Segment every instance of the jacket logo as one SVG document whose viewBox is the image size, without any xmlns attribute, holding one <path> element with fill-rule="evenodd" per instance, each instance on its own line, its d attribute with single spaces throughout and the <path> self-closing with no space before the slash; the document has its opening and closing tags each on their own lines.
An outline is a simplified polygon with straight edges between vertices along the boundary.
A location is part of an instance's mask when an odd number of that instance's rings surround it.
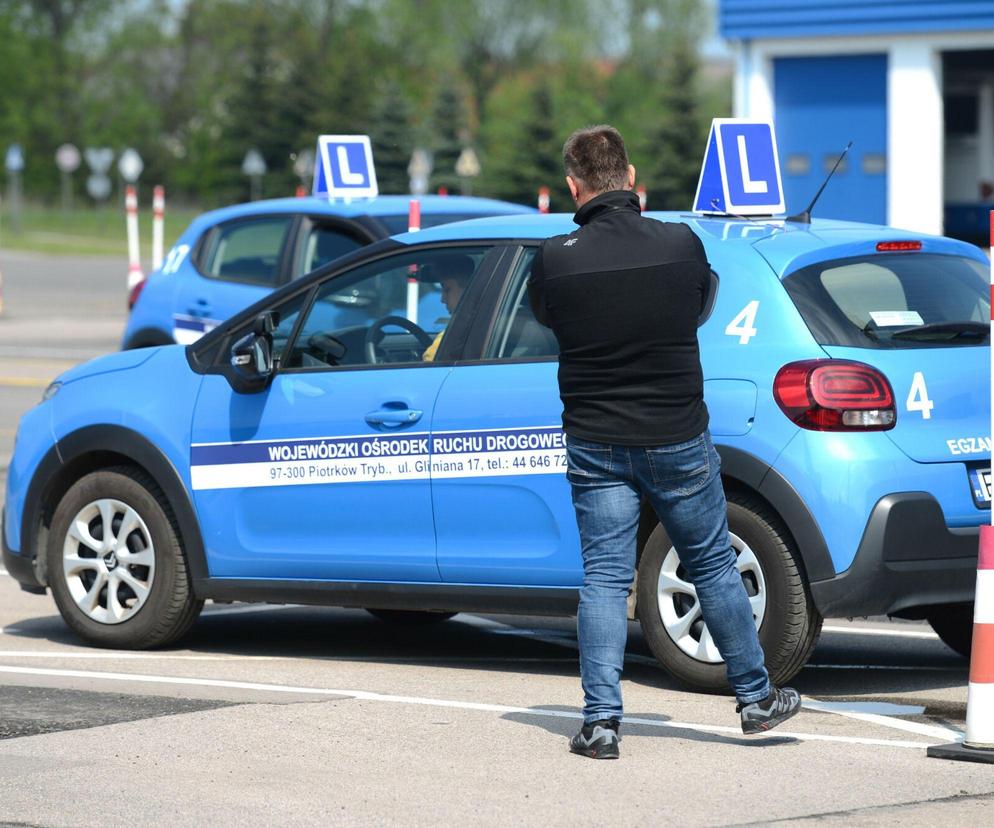
<svg viewBox="0 0 994 828">
<path fill-rule="evenodd" d="M 575 244 L 578 240 L 577 238 L 572 238 L 564 242 L 563 246 L 568 247 L 569 247 Z"/>
</svg>

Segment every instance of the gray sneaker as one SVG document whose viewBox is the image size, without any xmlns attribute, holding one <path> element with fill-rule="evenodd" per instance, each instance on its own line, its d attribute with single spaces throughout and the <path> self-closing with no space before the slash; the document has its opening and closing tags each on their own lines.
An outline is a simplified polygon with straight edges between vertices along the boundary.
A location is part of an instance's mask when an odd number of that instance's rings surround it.
<svg viewBox="0 0 994 828">
<path fill-rule="evenodd" d="M 801 708 L 801 700 L 799 694 L 792 688 L 772 688 L 769 696 L 765 699 L 755 702 L 737 705 L 736 711 L 740 713 L 742 730 L 744 734 L 753 734 L 767 731 L 795 715 Z"/>
<path fill-rule="evenodd" d="M 573 753 L 597 759 L 619 759 L 619 737 L 618 733 L 619 723 L 618 719 L 613 718 L 605 720 L 599 720 L 583 725 L 582 730 L 570 740 L 569 749 Z"/>
</svg>

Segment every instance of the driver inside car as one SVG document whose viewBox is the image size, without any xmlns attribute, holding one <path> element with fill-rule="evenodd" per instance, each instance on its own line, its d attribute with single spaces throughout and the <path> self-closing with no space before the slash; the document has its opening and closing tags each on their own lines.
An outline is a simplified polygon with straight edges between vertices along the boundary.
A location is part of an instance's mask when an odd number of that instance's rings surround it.
<svg viewBox="0 0 994 828">
<path fill-rule="evenodd" d="M 441 287 L 441 299 L 451 317 L 455 310 L 475 270 L 476 266 L 472 258 L 467 255 L 458 255 L 444 258 L 422 268 L 418 277 L 420 281 L 440 283 Z M 444 329 L 435 336 L 433 341 L 425 350 L 422 356 L 423 361 L 433 361 L 445 333 Z"/>
</svg>

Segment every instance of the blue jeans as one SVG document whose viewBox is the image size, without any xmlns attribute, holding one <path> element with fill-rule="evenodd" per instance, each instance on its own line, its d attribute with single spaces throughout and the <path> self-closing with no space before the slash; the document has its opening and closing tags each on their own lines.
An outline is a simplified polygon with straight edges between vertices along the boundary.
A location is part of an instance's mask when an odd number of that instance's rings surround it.
<svg viewBox="0 0 994 828">
<path fill-rule="evenodd" d="M 634 578 L 637 533 L 643 495 L 650 502 L 670 538 L 697 593 L 703 618 L 726 665 L 727 678 L 739 702 L 747 703 L 765 698 L 770 693 L 770 684 L 748 597 L 739 575 L 727 528 L 727 508 L 720 476 L 720 462 L 707 430 L 696 438 L 679 444 L 642 447 L 602 444 L 566 437 L 568 473 L 580 536 L 585 575 L 578 608 L 578 633 L 585 722 L 623 716 L 620 684 L 627 634 L 627 598 Z"/>
</svg>

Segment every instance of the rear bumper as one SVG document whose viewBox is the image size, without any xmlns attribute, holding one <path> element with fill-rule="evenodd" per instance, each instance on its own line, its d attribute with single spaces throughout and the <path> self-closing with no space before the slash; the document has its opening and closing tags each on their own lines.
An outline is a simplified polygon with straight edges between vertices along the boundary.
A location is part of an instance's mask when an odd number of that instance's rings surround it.
<svg viewBox="0 0 994 828">
<path fill-rule="evenodd" d="M 5 517 L 5 511 L 0 519 L 0 545 L 2 545 L 2 555 L 3 567 L 14 579 L 18 581 L 22 590 L 37 594 L 43 594 L 47 591 L 45 587 L 37 578 L 33 559 L 26 556 L 16 555 L 8 548 L 4 529 Z"/>
<path fill-rule="evenodd" d="M 811 583 L 811 590 L 816 606 L 824 617 L 836 617 L 893 614 L 915 607 L 973 601 L 974 597 L 980 528 L 948 529 L 941 506 L 932 495 L 924 492 L 908 492 L 885 496 L 874 506 L 852 565 L 846 571 L 831 578 Z"/>
</svg>

